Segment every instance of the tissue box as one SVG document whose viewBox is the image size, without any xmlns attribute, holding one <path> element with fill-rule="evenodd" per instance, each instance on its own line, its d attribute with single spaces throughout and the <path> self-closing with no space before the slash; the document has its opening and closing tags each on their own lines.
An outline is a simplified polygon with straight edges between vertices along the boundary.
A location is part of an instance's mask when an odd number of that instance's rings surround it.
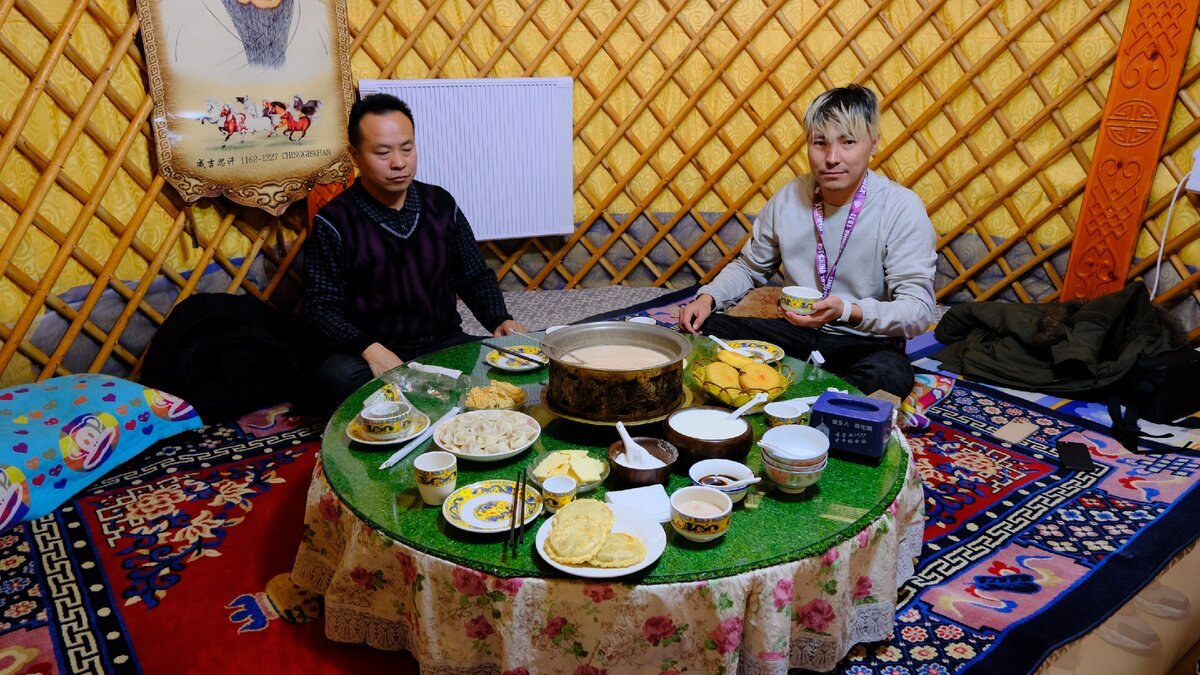
<svg viewBox="0 0 1200 675">
<path fill-rule="evenodd" d="M 829 439 L 831 449 L 878 460 L 885 451 L 890 431 L 893 404 L 884 401 L 830 391 L 825 391 L 812 406 L 810 425 L 823 432 Z"/>
</svg>

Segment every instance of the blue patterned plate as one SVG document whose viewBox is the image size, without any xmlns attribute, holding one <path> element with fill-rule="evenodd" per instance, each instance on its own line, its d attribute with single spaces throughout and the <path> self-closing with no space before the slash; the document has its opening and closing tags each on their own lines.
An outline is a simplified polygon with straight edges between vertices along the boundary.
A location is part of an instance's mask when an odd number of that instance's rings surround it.
<svg viewBox="0 0 1200 675">
<path fill-rule="evenodd" d="M 781 360 L 785 355 L 784 350 L 775 344 L 763 341 L 755 340 L 739 340 L 727 340 L 726 342 L 735 349 L 741 349 L 750 353 L 750 357 L 758 361 L 765 363 L 772 363 Z"/>
<path fill-rule="evenodd" d="M 489 365 L 506 371 L 521 372 L 532 370 L 542 367 L 547 362 L 547 358 L 539 347 L 531 345 L 507 345 L 505 349 L 523 354 L 527 354 L 538 361 L 536 363 L 523 360 L 497 350 L 493 350 L 486 355 L 485 360 Z"/>
<path fill-rule="evenodd" d="M 450 524 L 467 532 L 486 533 L 502 532 L 509 529 L 512 521 L 512 512 L 516 482 L 512 480 L 495 479 L 477 482 L 457 489 L 447 498 L 442 507 L 442 514 Z M 542 496 L 534 486 L 527 486 L 525 496 L 525 525 L 533 522 L 542 511 Z"/>
</svg>

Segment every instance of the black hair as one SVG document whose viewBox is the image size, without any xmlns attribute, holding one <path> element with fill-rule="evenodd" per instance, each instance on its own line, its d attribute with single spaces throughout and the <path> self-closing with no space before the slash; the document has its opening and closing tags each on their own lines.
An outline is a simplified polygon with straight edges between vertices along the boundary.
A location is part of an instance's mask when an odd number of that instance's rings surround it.
<svg viewBox="0 0 1200 675">
<path fill-rule="evenodd" d="M 377 93 L 363 97 L 352 105 L 349 115 L 348 126 L 348 138 L 350 145 L 356 147 L 361 140 L 360 122 L 363 117 L 368 114 L 375 114 L 380 115 L 395 112 L 399 112 L 406 116 L 415 126 L 415 122 L 410 108 L 407 103 L 390 94 Z"/>
</svg>

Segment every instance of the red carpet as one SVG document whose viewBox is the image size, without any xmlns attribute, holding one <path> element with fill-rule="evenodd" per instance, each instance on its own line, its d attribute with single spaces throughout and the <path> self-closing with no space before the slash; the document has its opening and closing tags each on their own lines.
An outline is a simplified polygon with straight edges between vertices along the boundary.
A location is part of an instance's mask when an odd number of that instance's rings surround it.
<svg viewBox="0 0 1200 675">
<path fill-rule="evenodd" d="M 101 672 L 185 673 L 419 672 L 411 656 L 332 642 L 325 638 L 319 603 L 312 598 L 303 606 L 311 621 L 291 624 L 281 616 L 289 596 L 276 592 L 278 612 L 267 594 L 268 582 L 290 570 L 303 530 L 304 499 L 319 446 L 319 426 L 292 427 L 285 418 L 272 425 L 243 420 L 240 425 L 215 425 L 200 433 L 177 436 L 174 444 L 156 447 L 61 510 L 50 525 L 28 524 L 0 542 L 0 604 L 9 618 L 19 618 L 0 639 L 0 670 L 6 673 Z M 46 545 L 50 529 L 62 533 L 65 547 Z M 77 606 L 64 613 L 64 603 Z"/>
</svg>

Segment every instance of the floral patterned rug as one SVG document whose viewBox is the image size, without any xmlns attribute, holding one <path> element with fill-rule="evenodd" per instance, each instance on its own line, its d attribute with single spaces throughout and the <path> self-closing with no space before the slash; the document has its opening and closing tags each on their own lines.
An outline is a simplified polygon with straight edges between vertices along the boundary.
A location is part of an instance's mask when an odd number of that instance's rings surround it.
<svg viewBox="0 0 1200 675">
<path fill-rule="evenodd" d="M 292 417 L 285 406 L 173 438 L 98 483 L 54 513 L 0 537 L 0 670 L 6 673 L 124 672 L 176 673 L 418 671 L 411 656 L 336 643 L 325 639 L 319 599 L 303 596 L 283 573 L 290 570 L 303 532 L 303 507 L 319 445 L 320 424 Z M 1055 412 L 960 382 L 945 399 L 927 412 L 933 423 L 927 433 L 910 436 L 926 487 L 925 543 L 915 575 L 902 589 L 897 625 L 889 641 L 856 646 L 837 671 L 858 674 L 1029 673 L 1057 647 L 1100 622 L 1195 538 L 1195 523 L 1186 519 L 1200 508 L 1200 457 L 1194 450 L 1153 456 L 1128 454 L 1106 436 L 1068 422 Z M 1059 437 L 1091 446 L 1099 469 L 1089 473 L 1061 471 L 1053 445 Z M 1028 420 L 1036 430 L 1020 443 L 1003 443 L 994 433 L 1009 420 Z"/>
</svg>

